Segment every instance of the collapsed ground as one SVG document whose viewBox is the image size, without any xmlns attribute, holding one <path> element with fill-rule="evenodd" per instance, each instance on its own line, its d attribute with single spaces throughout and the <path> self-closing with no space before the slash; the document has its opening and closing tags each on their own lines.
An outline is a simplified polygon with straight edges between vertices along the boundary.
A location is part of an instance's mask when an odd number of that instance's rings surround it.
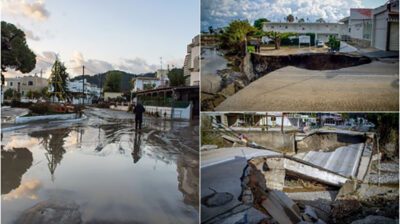
<svg viewBox="0 0 400 224">
<path fill-rule="evenodd" d="M 244 59 L 242 64 L 238 64 L 236 59 L 225 56 L 223 52 L 205 49 L 202 53 L 202 110 L 233 111 L 251 110 L 255 111 L 278 110 L 308 110 L 322 111 L 331 110 L 364 111 L 384 110 L 389 111 L 396 110 L 398 106 L 398 59 L 372 59 L 355 53 L 348 54 L 340 53 L 310 53 L 291 55 L 280 55 L 276 56 L 252 54 Z M 240 66 L 244 72 L 240 72 Z"/>
</svg>

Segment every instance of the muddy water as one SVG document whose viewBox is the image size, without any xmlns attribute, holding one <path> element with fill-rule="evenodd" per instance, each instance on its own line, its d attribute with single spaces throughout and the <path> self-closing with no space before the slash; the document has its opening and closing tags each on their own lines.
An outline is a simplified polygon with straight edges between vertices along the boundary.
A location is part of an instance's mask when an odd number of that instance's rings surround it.
<svg viewBox="0 0 400 224">
<path fill-rule="evenodd" d="M 153 118 L 145 118 L 143 131 L 135 133 L 131 113 L 101 109 L 89 109 L 84 112 L 89 118 L 82 124 L 40 124 L 23 130 L 4 133 L 2 141 L 2 204 L 1 223 L 6 224 L 14 223 L 29 209 L 42 202 L 56 200 L 66 204 L 71 203 L 77 205 L 78 213 L 83 223 L 198 223 L 198 123 L 157 120 Z"/>
</svg>

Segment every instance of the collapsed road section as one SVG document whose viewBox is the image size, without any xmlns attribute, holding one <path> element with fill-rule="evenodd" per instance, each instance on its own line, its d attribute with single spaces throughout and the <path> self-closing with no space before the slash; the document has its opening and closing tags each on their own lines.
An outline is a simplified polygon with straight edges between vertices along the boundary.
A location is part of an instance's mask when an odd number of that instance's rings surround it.
<svg viewBox="0 0 400 224">
<path fill-rule="evenodd" d="M 260 130 L 258 134 L 267 136 L 263 138 L 256 138 L 257 127 L 226 127 L 221 123 L 214 125 L 225 142 L 225 147 L 213 146 L 203 146 L 201 155 L 202 189 L 201 201 L 202 223 L 212 224 L 229 223 L 339 223 L 398 223 L 398 178 L 392 175 L 398 175 L 398 166 L 396 161 L 389 161 L 380 143 L 380 137 L 374 132 L 369 132 L 368 128 L 359 126 L 363 131 L 348 130 L 331 127 L 311 130 L 304 132 L 290 130 L 281 132 L 269 126 L 267 131 Z M 291 135 L 290 139 L 294 139 L 293 150 L 282 150 L 278 143 L 285 144 L 279 136 L 279 132 L 281 136 Z M 273 135 L 267 134 L 273 131 Z"/>
</svg>

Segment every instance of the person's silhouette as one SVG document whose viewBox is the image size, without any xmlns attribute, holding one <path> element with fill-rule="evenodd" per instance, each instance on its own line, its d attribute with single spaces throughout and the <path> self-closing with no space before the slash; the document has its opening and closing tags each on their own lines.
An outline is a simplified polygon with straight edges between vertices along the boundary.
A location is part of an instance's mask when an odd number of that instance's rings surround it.
<svg viewBox="0 0 400 224">
<path fill-rule="evenodd" d="M 135 132 L 133 152 L 130 154 L 132 154 L 133 162 L 136 163 L 140 160 L 141 156 L 141 152 L 140 148 L 141 144 L 141 133 Z"/>
<path fill-rule="evenodd" d="M 134 109 L 133 108 L 133 113 L 135 113 L 135 129 L 137 130 L 139 125 L 139 129 L 141 129 L 142 126 L 143 114 L 145 111 L 145 109 L 143 105 L 138 101 L 138 102 Z"/>
</svg>

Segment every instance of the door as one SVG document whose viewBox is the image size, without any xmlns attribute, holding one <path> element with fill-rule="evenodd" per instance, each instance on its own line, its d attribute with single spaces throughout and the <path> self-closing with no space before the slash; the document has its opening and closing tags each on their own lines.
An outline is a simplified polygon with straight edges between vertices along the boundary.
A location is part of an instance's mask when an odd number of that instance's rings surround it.
<svg viewBox="0 0 400 224">
<path fill-rule="evenodd" d="M 389 46 L 389 50 L 392 51 L 399 51 L 399 23 L 391 22 L 390 25 L 390 31 Z"/>
<path fill-rule="evenodd" d="M 386 13 L 382 13 L 375 16 L 375 30 L 374 47 L 382 50 L 386 50 L 386 40 L 387 28 Z"/>
</svg>

